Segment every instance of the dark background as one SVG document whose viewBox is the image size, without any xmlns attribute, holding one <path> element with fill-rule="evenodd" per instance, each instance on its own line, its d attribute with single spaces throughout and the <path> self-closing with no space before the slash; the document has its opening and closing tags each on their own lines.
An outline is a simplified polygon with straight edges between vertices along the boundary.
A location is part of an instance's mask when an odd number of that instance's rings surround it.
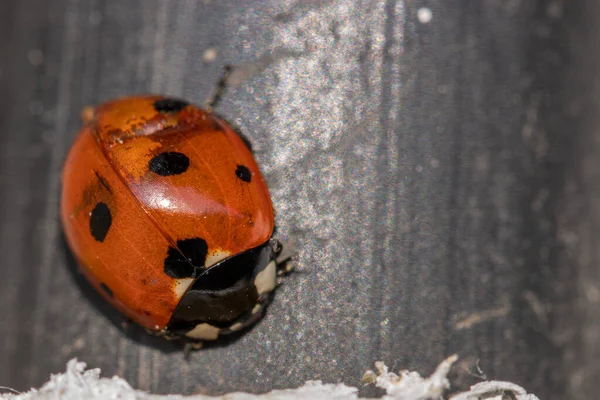
<svg viewBox="0 0 600 400">
<path fill-rule="evenodd" d="M 600 285 L 598 241 L 600 237 L 600 135 L 598 131 L 598 3 L 594 1 L 463 0 L 459 1 L 152 1 L 5 0 L 0 13 L 0 324 L 0 384 L 21 390 L 42 384 L 51 372 L 63 371 L 66 361 L 75 356 L 109 376 L 119 374 L 137 388 L 160 393 L 254 391 L 297 386 L 309 378 L 358 385 L 363 372 L 380 359 L 396 370 L 407 367 L 428 375 L 440 360 L 455 352 L 462 357 L 453 375 L 455 389 L 478 381 L 476 375 L 517 382 L 544 399 L 593 399 L 600 374 Z M 278 236 L 298 238 L 297 270 L 285 283 L 263 322 L 237 341 L 195 353 L 187 364 L 176 347 L 120 325 L 120 318 L 80 281 L 64 248 L 58 217 L 61 164 L 78 128 L 80 108 L 126 94 L 154 92 L 178 96 L 202 104 L 212 93 L 224 64 L 253 65 L 257 71 L 241 85 L 229 89 L 216 111 L 241 128 L 253 143 L 277 209 Z M 428 6 L 434 15 L 429 23 L 419 22 L 418 9 Z M 215 61 L 204 60 L 205 51 L 212 48 L 218 52 Z"/>
</svg>

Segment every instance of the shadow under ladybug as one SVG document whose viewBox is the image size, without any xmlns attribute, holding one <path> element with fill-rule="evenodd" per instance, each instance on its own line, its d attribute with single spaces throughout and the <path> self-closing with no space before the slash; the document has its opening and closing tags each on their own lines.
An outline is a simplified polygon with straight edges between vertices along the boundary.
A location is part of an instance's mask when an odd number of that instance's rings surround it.
<svg viewBox="0 0 600 400">
<path fill-rule="evenodd" d="M 133 322 L 108 303 L 97 290 L 95 290 L 80 270 L 78 264 L 69 248 L 65 235 L 61 233 L 60 243 L 69 274 L 87 302 L 103 315 L 111 324 L 130 339 L 141 345 L 159 350 L 165 353 L 182 352 L 187 359 L 191 350 L 202 348 L 213 348 L 229 346 L 237 341 L 249 331 L 260 324 L 263 315 L 274 296 L 273 292 L 263 299 L 263 307 L 239 330 L 228 332 L 217 340 L 207 341 L 196 341 L 188 340 L 184 337 L 176 337 L 171 340 L 165 340 L 165 336 L 157 336 L 155 332 L 149 331 Z M 281 265 L 289 266 L 288 262 L 290 258 L 288 254 L 282 254 L 285 260 L 280 259 Z M 293 271 L 289 268 L 280 269 L 280 275 L 286 275 Z"/>
</svg>

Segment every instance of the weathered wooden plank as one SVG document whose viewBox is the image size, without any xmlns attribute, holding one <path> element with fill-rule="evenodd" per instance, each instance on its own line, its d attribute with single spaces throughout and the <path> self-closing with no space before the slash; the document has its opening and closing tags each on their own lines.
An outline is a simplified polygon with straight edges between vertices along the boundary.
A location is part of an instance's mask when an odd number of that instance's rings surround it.
<svg viewBox="0 0 600 400">
<path fill-rule="evenodd" d="M 280 2 L 130 1 L 23 0 L 5 2 L 0 18 L 0 166 L 0 247 L 4 268 L 0 291 L 0 384 L 22 389 L 37 385 L 75 356 L 111 374 L 118 373 L 138 388 L 155 392 L 214 393 L 245 389 L 257 392 L 297 385 L 308 379 L 355 384 L 378 358 L 392 366 L 430 371 L 443 357 L 457 351 L 464 361 L 457 370 L 457 383 L 472 384 L 477 362 L 487 377 L 517 381 L 544 399 L 589 398 L 599 368 L 592 366 L 599 348 L 596 336 L 597 285 L 594 206 L 597 201 L 597 136 L 593 116 L 597 103 L 587 82 L 596 78 L 594 3 L 494 1 L 446 3 L 391 0 Z M 78 128 L 80 107 L 130 93 L 163 92 L 201 103 L 211 94 L 224 64 L 237 65 L 261 60 L 262 68 L 243 85 L 228 89 L 217 111 L 244 130 L 253 143 L 273 194 L 280 235 L 299 238 L 298 270 L 281 289 L 265 320 L 239 340 L 199 352 L 187 364 L 175 347 L 120 325 L 121 321 L 78 277 L 62 241 L 57 215 L 60 165 Z M 432 21 L 419 20 L 419 7 L 432 9 Z M 203 56 L 209 48 L 217 51 L 213 63 Z"/>
</svg>

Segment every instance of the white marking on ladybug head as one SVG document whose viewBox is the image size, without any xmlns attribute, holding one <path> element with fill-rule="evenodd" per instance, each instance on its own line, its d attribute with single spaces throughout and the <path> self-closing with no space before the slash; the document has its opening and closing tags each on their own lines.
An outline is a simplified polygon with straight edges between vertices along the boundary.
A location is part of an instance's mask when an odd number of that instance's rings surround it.
<svg viewBox="0 0 600 400">
<path fill-rule="evenodd" d="M 176 279 L 173 289 L 175 293 L 177 299 L 180 299 L 187 291 L 194 282 L 196 280 L 193 278 L 185 278 L 181 279 Z M 220 250 L 221 249 L 216 249 L 209 252 L 206 259 L 205 264 L 207 268 L 230 256 L 231 252 Z"/>
<path fill-rule="evenodd" d="M 220 329 L 211 325 L 206 323 L 198 324 L 195 328 L 185 334 L 185 336 L 195 339 L 214 340 L 218 338 L 220 331 Z"/>
<path fill-rule="evenodd" d="M 258 294 L 260 295 L 264 293 L 270 292 L 274 290 L 276 286 L 276 266 L 275 261 L 271 261 L 266 268 L 259 272 L 255 278 L 254 283 L 256 287 Z"/>
<path fill-rule="evenodd" d="M 231 252 L 225 250 L 219 249 L 216 249 L 209 251 L 205 261 L 205 267 L 208 268 L 228 257 L 231 255 Z"/>
<path fill-rule="evenodd" d="M 231 325 L 229 329 L 232 331 L 236 331 L 242 329 L 244 325 L 242 323 L 238 322 Z"/>
<path fill-rule="evenodd" d="M 194 281 L 194 279 L 192 278 L 185 278 L 181 279 L 176 279 L 174 285 L 173 290 L 175 293 L 177 299 L 180 299 L 187 291 L 190 286 Z"/>
</svg>

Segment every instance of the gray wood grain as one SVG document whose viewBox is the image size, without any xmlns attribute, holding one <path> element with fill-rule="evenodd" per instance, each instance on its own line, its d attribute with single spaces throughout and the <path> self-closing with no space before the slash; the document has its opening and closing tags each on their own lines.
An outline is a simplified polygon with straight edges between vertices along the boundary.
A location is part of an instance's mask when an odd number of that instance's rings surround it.
<svg viewBox="0 0 600 400">
<path fill-rule="evenodd" d="M 257 392 L 298 385 L 309 379 L 355 384 L 376 359 L 391 366 L 430 372 L 442 358 L 456 352 L 462 359 L 453 376 L 460 387 L 477 382 L 477 364 L 488 378 L 516 381 L 545 399 L 591 398 L 598 376 L 600 275 L 598 271 L 599 160 L 597 80 L 598 6 L 592 1 L 471 1 L 449 2 L 400 0 L 219 2 L 139 0 L 135 1 L 20 0 L 4 2 L 0 20 L 0 243 L 3 269 L 0 290 L 0 384 L 21 390 L 45 382 L 49 373 L 62 371 L 67 360 L 75 356 L 108 375 L 119 374 L 137 388 L 160 393 L 220 393 L 243 389 Z M 147 336 L 133 327 L 121 327 L 121 318 L 101 301 L 77 274 L 64 245 L 58 219 L 61 163 L 79 127 L 79 109 L 121 95 L 152 92 L 174 95 L 202 104 L 212 92 L 224 64 L 259 66 L 242 85 L 228 89 L 217 111 L 249 136 L 267 179 L 277 212 L 278 235 L 298 239 L 298 271 L 284 283 L 265 319 L 243 337 L 196 353 L 187 364 L 176 347 Z M 419 7 L 430 7 L 434 16 L 428 24 L 418 21 Z M 211 47 L 218 52 L 214 63 L 202 57 Z"/>
</svg>

